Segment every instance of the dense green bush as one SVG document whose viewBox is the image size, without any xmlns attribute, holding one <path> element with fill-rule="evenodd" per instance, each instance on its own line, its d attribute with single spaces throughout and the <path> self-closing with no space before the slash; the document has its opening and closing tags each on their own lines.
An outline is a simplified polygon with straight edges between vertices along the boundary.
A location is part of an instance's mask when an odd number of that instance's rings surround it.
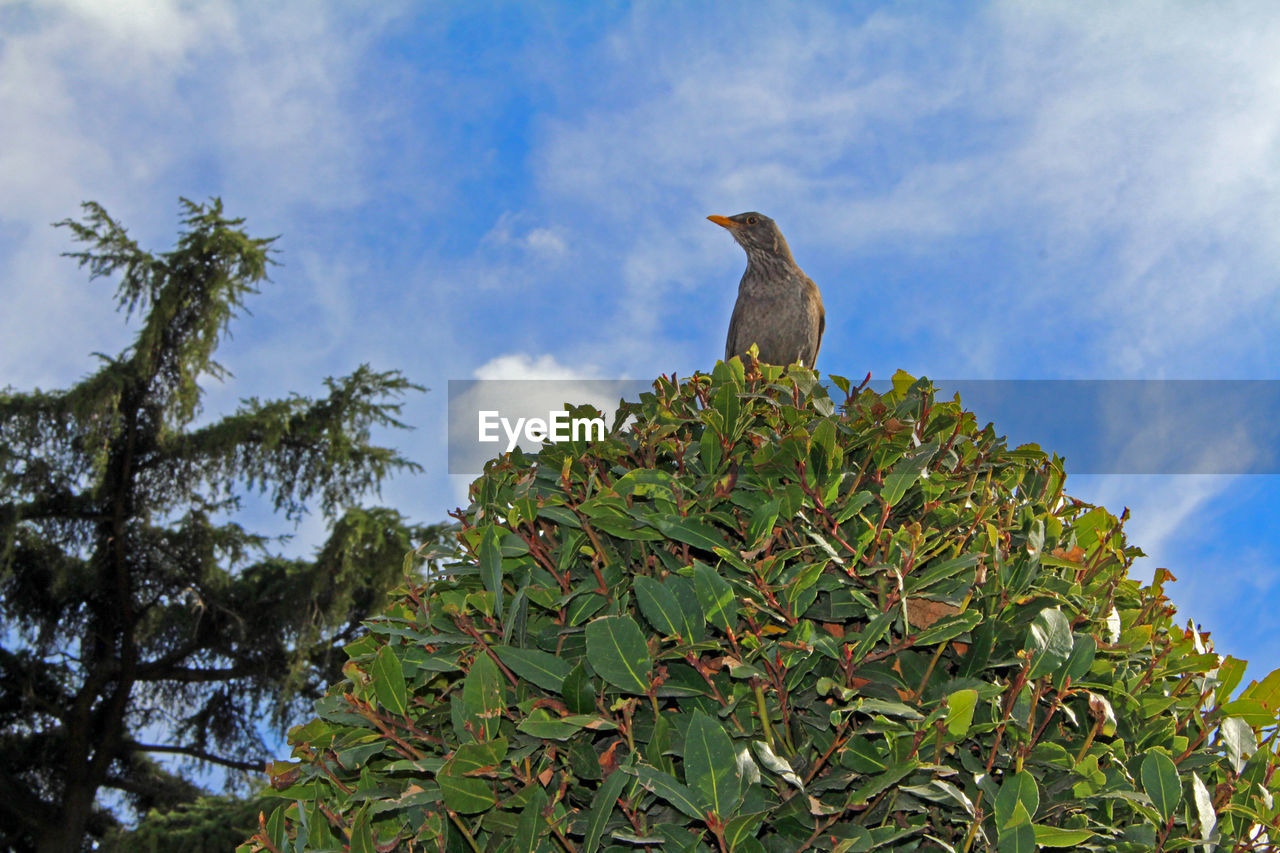
<svg viewBox="0 0 1280 853">
<path fill-rule="evenodd" d="M 258 815 L 264 807 L 275 807 L 261 798 L 241 799 L 228 795 L 215 796 L 201 796 L 171 808 L 152 810 L 141 816 L 137 826 L 130 829 L 119 828 L 109 833 L 96 849 L 102 853 L 224 853 L 232 848 L 257 826 Z"/>
<path fill-rule="evenodd" d="M 317 705 L 317 719 L 290 732 L 296 762 L 276 764 L 271 775 L 282 802 L 242 851 L 333 850 L 565 851 L 591 853 L 602 848 L 695 851 L 1033 850 L 1040 846 L 1093 850 L 1262 849 L 1277 817 L 1274 741 L 1280 672 L 1234 696 L 1244 662 L 1217 656 L 1197 627 L 1175 625 L 1162 569 L 1148 587 L 1127 576 L 1138 549 L 1125 545 L 1121 519 L 1064 495 L 1062 461 L 1030 446 L 1012 450 L 955 401 L 936 401 L 929 383 L 900 374 L 885 395 L 830 378 L 846 399 L 838 405 L 806 370 L 747 372 L 736 360 L 686 380 L 662 379 L 638 403 L 626 404 L 606 441 L 546 446 L 536 458 L 516 452 L 489 463 L 460 519 L 460 555 L 445 578 L 409 590 L 368 636 L 348 647 L 347 677 Z"/>
</svg>

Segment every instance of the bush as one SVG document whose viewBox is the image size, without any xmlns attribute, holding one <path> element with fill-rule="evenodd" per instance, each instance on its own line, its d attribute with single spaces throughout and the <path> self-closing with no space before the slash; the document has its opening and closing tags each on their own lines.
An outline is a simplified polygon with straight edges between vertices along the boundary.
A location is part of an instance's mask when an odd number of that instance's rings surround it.
<svg viewBox="0 0 1280 853">
<path fill-rule="evenodd" d="M 1263 849 L 1276 818 L 1274 737 L 1280 672 L 1233 697 L 1245 663 L 1216 655 L 1200 629 L 1175 624 L 1161 569 L 1148 587 L 1127 576 L 1139 549 L 1125 545 L 1121 518 L 1064 495 L 1063 461 L 1032 446 L 1012 449 L 956 401 L 938 401 L 929 383 L 899 374 L 883 396 L 831 376 L 845 400 L 838 408 L 811 372 L 764 367 L 745 373 L 737 359 L 683 381 L 663 378 L 637 403 L 623 404 L 613 432 L 603 442 L 548 445 L 535 457 L 515 452 L 489 463 L 460 519 L 459 557 L 443 577 L 411 589 L 347 651 L 346 679 L 317 704 L 317 719 L 290 732 L 296 761 L 273 766 L 273 785 L 284 800 L 243 850 L 573 850 L 656 848 L 669 853 L 1007 849 L 1174 850 L 1208 842 L 1225 849 Z"/>
</svg>

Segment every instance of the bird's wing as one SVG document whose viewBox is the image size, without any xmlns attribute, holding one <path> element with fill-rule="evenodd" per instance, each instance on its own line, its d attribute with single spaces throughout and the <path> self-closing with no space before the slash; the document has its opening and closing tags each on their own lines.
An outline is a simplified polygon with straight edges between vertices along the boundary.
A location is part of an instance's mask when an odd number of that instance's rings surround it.
<svg viewBox="0 0 1280 853">
<path fill-rule="evenodd" d="M 740 314 L 739 305 L 735 304 L 728 330 L 725 348 L 725 355 L 724 359 L 726 362 L 732 358 L 736 350 L 737 326 L 738 326 Z"/>
<path fill-rule="evenodd" d="M 816 284 L 810 279 L 806 279 L 806 289 L 811 290 L 817 302 L 818 316 L 818 327 L 817 336 L 811 360 L 807 366 L 812 370 L 816 364 L 816 360 L 821 346 L 822 339 L 825 329 L 825 309 L 822 302 L 820 292 Z"/>
</svg>

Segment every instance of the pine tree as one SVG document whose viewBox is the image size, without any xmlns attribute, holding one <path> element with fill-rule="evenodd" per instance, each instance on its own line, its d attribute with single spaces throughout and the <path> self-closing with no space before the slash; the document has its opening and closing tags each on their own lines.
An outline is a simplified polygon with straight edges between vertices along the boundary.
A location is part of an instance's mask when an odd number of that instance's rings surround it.
<svg viewBox="0 0 1280 853">
<path fill-rule="evenodd" d="M 440 534 L 440 528 L 412 525 L 390 508 L 361 508 L 356 502 L 394 472 L 419 469 L 395 451 L 372 443 L 372 429 L 398 428 L 401 396 L 418 388 L 397 371 L 377 372 L 364 365 L 345 378 L 325 380 L 327 395 L 244 400 L 236 412 L 219 419 L 201 418 L 203 382 L 228 375 L 212 356 L 245 302 L 267 278 L 274 239 L 252 238 L 215 198 L 203 205 L 183 199 L 180 236 L 171 252 L 145 252 L 99 204 L 85 203 L 83 220 L 58 222 L 88 248 L 70 254 L 93 278 L 118 278 L 117 307 L 139 321 L 132 346 L 65 391 L 0 391 L 0 849 L 78 851 L 117 821 L 100 800 L 107 789 L 140 808 L 190 798 L 197 793 L 156 763 L 165 754 L 241 771 L 261 771 L 266 754 L 262 732 L 283 724 L 340 673 L 342 648 L 401 580 L 405 553 Z M 293 521 L 317 507 L 332 524 L 331 534 L 312 560 L 280 557 L 276 541 L 234 521 L 244 496 L 257 492 Z"/>
</svg>

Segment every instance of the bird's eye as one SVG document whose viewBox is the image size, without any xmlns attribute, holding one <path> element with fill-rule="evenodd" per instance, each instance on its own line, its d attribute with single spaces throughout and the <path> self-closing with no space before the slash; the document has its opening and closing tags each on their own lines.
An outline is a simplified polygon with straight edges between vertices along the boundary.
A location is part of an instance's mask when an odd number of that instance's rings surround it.
<svg viewBox="0 0 1280 853">
<path fill-rule="evenodd" d="M 758 223 L 758 218 L 754 216 L 750 216 L 752 217 L 748 217 L 747 222 L 748 225 L 754 225 Z"/>
</svg>

